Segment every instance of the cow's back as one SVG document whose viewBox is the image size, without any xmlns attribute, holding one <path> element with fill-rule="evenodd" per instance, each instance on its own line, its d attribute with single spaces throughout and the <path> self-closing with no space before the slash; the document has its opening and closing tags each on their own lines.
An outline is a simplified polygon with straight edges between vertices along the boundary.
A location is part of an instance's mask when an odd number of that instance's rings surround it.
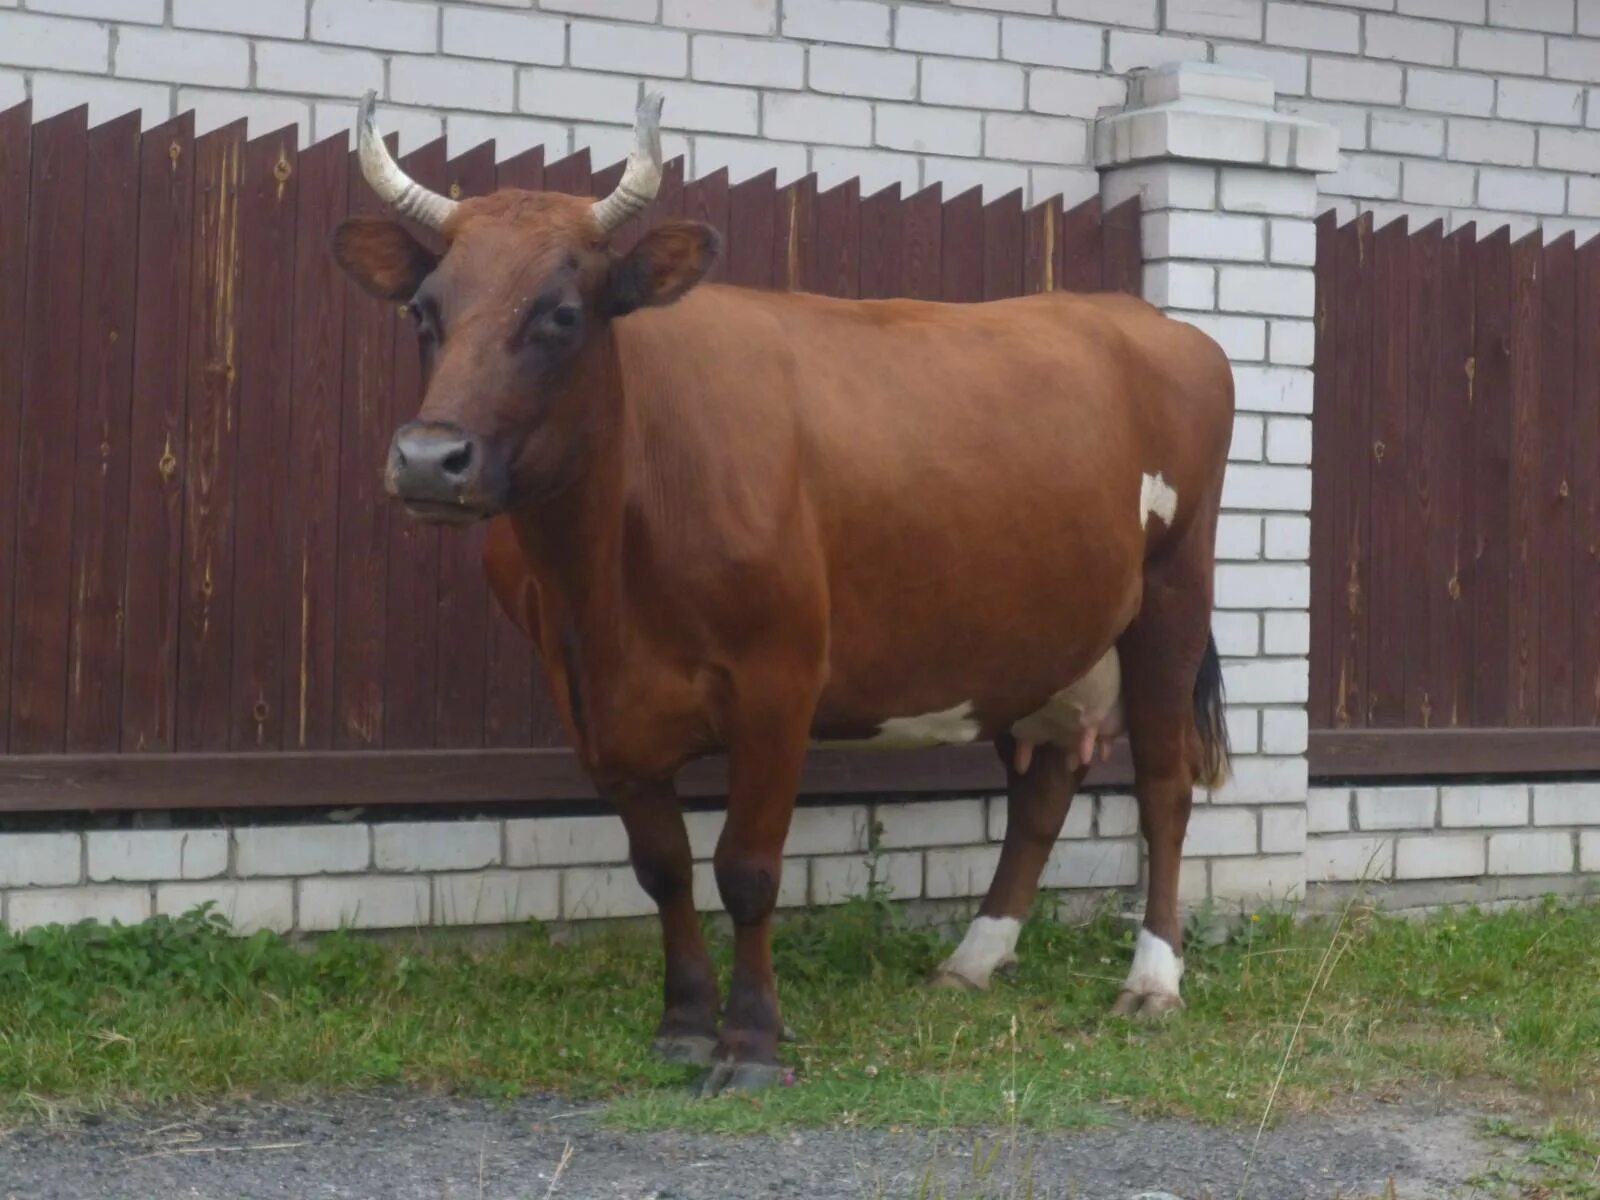
<svg viewBox="0 0 1600 1200">
<path fill-rule="evenodd" d="M 1041 701 L 1093 663 L 1137 611 L 1144 558 L 1214 503 L 1231 428 L 1231 375 L 1215 343 L 1132 297 L 1052 294 L 982 305 L 847 301 L 704 286 L 671 308 L 631 318 L 623 327 L 624 382 L 640 435 L 641 470 L 654 481 L 641 492 L 669 503 L 668 523 L 695 518 L 675 551 L 658 556 L 705 612 L 729 569 L 742 573 L 747 598 L 764 565 L 780 573 L 782 589 L 821 590 L 827 613 L 827 685 L 818 719 L 820 726 L 852 731 L 910 711 L 933 713 L 967 701 L 984 710 Z"/>
</svg>

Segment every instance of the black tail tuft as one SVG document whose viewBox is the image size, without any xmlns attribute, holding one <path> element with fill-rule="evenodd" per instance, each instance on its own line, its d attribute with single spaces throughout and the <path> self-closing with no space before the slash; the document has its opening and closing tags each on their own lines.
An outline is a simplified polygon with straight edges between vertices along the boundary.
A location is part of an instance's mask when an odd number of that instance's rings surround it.
<svg viewBox="0 0 1600 1200">
<path fill-rule="evenodd" d="M 1230 750 L 1225 714 L 1225 702 L 1222 669 L 1214 638 L 1209 636 L 1194 688 L 1194 715 L 1199 744 L 1199 753 L 1196 768 L 1197 782 L 1209 789 L 1219 788 L 1228 779 Z"/>
</svg>

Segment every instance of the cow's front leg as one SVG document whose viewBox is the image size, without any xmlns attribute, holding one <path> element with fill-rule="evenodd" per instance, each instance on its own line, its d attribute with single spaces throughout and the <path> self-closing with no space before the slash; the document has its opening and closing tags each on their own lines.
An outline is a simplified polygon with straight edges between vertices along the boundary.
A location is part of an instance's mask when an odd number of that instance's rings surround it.
<svg viewBox="0 0 1600 1200">
<path fill-rule="evenodd" d="M 629 784 L 607 792 L 622 816 L 629 841 L 630 860 L 642 888 L 658 906 L 665 960 L 663 1013 L 652 1047 L 657 1055 L 669 1061 L 708 1065 L 716 1042 L 719 999 L 715 975 L 695 913 L 692 884 L 692 854 L 679 804 L 670 782 Z"/>
<path fill-rule="evenodd" d="M 724 1020 L 712 1067 L 701 1086 L 701 1095 L 714 1095 L 725 1090 L 751 1090 L 771 1085 L 781 1077 L 776 1050 L 783 1033 L 771 952 L 771 922 L 781 875 L 783 850 L 800 781 L 809 734 L 812 705 L 808 702 L 775 707 L 755 717 L 743 715 L 729 747 L 730 782 L 728 815 L 715 853 L 714 866 L 720 894 L 734 926 L 734 959 Z"/>
</svg>

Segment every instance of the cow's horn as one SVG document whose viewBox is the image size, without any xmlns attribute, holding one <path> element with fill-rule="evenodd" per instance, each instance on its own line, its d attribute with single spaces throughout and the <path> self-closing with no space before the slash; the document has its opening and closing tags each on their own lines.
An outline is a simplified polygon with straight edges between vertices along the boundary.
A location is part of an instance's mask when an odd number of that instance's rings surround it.
<svg viewBox="0 0 1600 1200">
<path fill-rule="evenodd" d="M 358 118 L 358 150 L 363 176 L 382 201 L 392 206 L 399 214 L 440 232 L 444 224 L 457 207 L 458 202 L 429 190 L 406 175 L 390 154 L 377 127 L 375 116 L 376 92 L 369 90 L 362 101 Z"/>
<path fill-rule="evenodd" d="M 641 211 L 655 198 L 660 189 L 663 171 L 660 135 L 660 121 L 663 99 L 659 93 L 646 93 L 637 107 L 635 129 L 636 146 L 628 157 L 622 177 L 613 193 L 593 204 L 593 214 L 603 233 L 610 233 L 632 216 Z"/>
</svg>

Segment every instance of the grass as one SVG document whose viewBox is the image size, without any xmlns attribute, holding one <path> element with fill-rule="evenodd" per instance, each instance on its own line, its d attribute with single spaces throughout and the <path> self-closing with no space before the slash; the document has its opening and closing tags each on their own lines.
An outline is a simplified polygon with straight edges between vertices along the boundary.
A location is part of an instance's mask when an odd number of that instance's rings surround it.
<svg viewBox="0 0 1600 1200">
<path fill-rule="evenodd" d="M 1106 1015 L 1131 952 L 1131 933 L 1110 917 L 1072 928 L 1039 913 L 1023 930 L 1020 971 L 981 996 L 926 988 L 921 982 L 944 948 L 936 933 L 906 926 L 890 905 L 865 900 L 780 924 L 775 949 L 798 1083 L 760 1095 L 699 1103 L 685 1095 L 686 1071 L 653 1062 L 644 1051 L 658 1011 L 659 952 L 651 926 L 609 928 L 560 944 L 533 925 L 490 947 L 416 938 L 399 945 L 335 933 L 300 949 L 271 933 L 231 939 L 219 917 L 205 912 L 128 927 L 88 925 L 0 934 L 0 1119 L 249 1095 L 286 1096 L 399 1083 L 502 1097 L 544 1088 L 611 1102 L 606 1119 L 620 1126 L 742 1131 L 805 1125 L 1058 1127 L 1103 1120 L 1108 1109 L 1254 1126 L 1272 1098 L 1273 1118 L 1354 1096 L 1397 1096 L 1433 1083 L 1528 1096 L 1542 1113 L 1600 1114 L 1600 905 L 1485 914 L 1465 910 L 1414 923 L 1356 909 L 1339 925 L 1263 914 L 1223 944 L 1190 948 L 1186 1015 L 1165 1025 L 1145 1026 Z M 715 954 L 726 967 L 726 940 L 715 937 Z"/>
<path fill-rule="evenodd" d="M 1541 1130 L 1511 1121 L 1500 1120 L 1491 1122 L 1486 1132 L 1518 1145 L 1518 1155 L 1511 1163 L 1500 1165 L 1474 1180 L 1475 1186 L 1488 1197 L 1508 1197 L 1517 1200 L 1600 1200 L 1600 1133 L 1569 1121 L 1558 1121 Z"/>
</svg>

